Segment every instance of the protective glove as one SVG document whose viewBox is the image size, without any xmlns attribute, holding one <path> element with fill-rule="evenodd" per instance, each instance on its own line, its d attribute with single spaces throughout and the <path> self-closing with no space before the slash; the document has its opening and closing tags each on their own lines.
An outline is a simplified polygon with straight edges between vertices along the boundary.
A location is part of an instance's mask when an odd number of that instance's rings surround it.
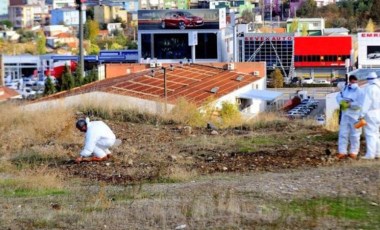
<svg viewBox="0 0 380 230">
<path fill-rule="evenodd" d="M 367 123 L 364 118 L 365 117 L 359 117 L 358 121 L 354 124 L 354 126 L 357 130 L 358 129 L 366 125 L 367 125 Z"/>
<path fill-rule="evenodd" d="M 347 110 L 350 106 L 350 102 L 346 101 L 347 100 L 342 100 L 340 103 L 340 107 L 342 111 L 343 111 Z"/>
</svg>

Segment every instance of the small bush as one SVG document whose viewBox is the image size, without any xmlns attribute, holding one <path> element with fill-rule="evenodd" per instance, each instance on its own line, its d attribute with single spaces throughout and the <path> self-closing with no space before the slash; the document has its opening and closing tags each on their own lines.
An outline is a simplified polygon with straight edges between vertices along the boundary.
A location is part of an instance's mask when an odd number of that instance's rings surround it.
<svg viewBox="0 0 380 230">
<path fill-rule="evenodd" d="M 180 97 L 177 101 L 176 105 L 171 111 L 169 115 L 170 118 L 176 122 L 192 126 L 196 126 L 197 127 L 205 125 L 206 123 L 203 116 L 194 103 L 189 102 L 185 99 Z"/>
<path fill-rule="evenodd" d="M 222 102 L 222 107 L 220 111 L 221 122 L 220 127 L 227 127 L 240 126 L 242 122 L 242 118 L 239 110 L 236 104 L 228 102 Z"/>
</svg>

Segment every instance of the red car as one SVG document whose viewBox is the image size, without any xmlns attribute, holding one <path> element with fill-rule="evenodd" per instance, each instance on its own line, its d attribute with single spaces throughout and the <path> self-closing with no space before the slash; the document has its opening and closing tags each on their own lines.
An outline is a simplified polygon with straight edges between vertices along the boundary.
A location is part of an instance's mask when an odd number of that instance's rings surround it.
<svg viewBox="0 0 380 230">
<path fill-rule="evenodd" d="M 203 26 L 204 22 L 202 18 L 197 16 L 195 16 L 188 12 L 182 11 L 175 11 L 166 13 L 161 22 L 161 27 L 164 29 L 170 27 L 179 28 L 179 29 L 183 30 L 187 28 L 198 27 Z"/>
</svg>

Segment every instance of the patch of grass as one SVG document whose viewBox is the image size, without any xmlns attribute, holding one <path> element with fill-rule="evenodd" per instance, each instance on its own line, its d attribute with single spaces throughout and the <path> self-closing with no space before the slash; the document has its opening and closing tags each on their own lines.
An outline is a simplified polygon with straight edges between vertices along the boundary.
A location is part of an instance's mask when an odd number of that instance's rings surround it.
<svg viewBox="0 0 380 230">
<path fill-rule="evenodd" d="M 58 195 L 66 195 L 70 193 L 66 190 L 59 188 L 50 188 L 38 187 L 31 185 L 29 185 L 26 181 L 22 180 L 12 179 L 2 179 L 4 180 L 0 180 L 0 193 L 2 196 L 9 197 L 35 197 L 39 196 Z"/>
<path fill-rule="evenodd" d="M 338 141 L 338 132 L 330 132 L 326 133 L 322 135 L 314 136 L 313 139 L 314 141 L 319 142 L 334 142 Z"/>
<path fill-rule="evenodd" d="M 56 154 L 52 155 L 48 154 L 43 154 L 39 152 L 33 151 L 35 150 L 32 150 L 28 151 L 24 151 L 21 153 L 15 156 L 11 159 L 12 164 L 13 164 L 20 170 L 26 168 L 32 168 L 39 167 L 42 165 L 50 163 L 64 160 L 63 156 L 61 157 L 57 156 Z"/>
<path fill-rule="evenodd" d="M 264 147 L 268 147 L 280 145 L 288 143 L 285 137 L 275 136 L 259 135 L 261 136 L 255 136 L 251 138 L 247 138 L 238 140 L 236 145 L 237 145 L 238 150 L 241 152 L 252 152 L 257 151 L 263 148 Z"/>
<path fill-rule="evenodd" d="M 289 205 L 292 212 L 297 213 L 302 213 L 307 216 L 317 218 L 319 217 L 330 216 L 340 219 L 345 219 L 354 221 L 359 223 L 361 227 L 370 226 L 380 226 L 380 206 L 375 206 L 370 204 L 370 201 L 360 198 L 355 198 L 348 197 L 344 198 L 321 198 L 309 200 L 300 200 L 292 201 Z"/>
<path fill-rule="evenodd" d="M 16 176 L 8 178 L 0 179 L 0 195 L 11 197 L 31 197 L 53 195 L 62 195 L 69 194 L 69 191 L 63 188 L 63 185 L 60 177 L 56 174 L 52 173 L 48 173 L 42 170 L 38 172 L 26 171 L 21 172 Z"/>
</svg>

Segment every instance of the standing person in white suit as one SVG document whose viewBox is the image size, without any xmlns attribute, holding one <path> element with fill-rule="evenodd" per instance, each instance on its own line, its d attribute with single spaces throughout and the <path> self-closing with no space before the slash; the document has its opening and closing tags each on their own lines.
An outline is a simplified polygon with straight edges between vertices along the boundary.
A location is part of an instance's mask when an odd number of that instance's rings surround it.
<svg viewBox="0 0 380 230">
<path fill-rule="evenodd" d="M 366 160 L 374 159 L 380 156 L 380 142 L 379 138 L 380 118 L 380 79 L 377 79 L 377 75 L 375 72 L 371 72 L 367 77 L 368 84 L 364 90 L 364 96 L 362 109 L 360 118 L 358 123 L 356 127 L 364 126 L 364 129 L 366 141 L 366 155 L 360 159 L 368 159 Z"/>
<path fill-rule="evenodd" d="M 89 118 L 81 119 L 76 122 L 76 127 L 82 132 L 86 132 L 85 139 L 85 144 L 83 149 L 80 153 L 80 157 L 79 157 L 74 161 L 77 163 L 84 161 L 102 161 L 108 159 L 111 155 L 109 148 L 115 145 L 119 145 L 121 141 L 117 139 L 115 135 L 111 129 L 102 121 L 94 121 L 90 122 Z M 89 159 L 89 157 L 93 157 Z"/>
<path fill-rule="evenodd" d="M 340 106 L 341 112 L 341 118 L 339 132 L 338 148 L 338 152 L 337 158 L 342 159 L 348 157 L 354 159 L 356 158 L 360 148 L 360 138 L 362 131 L 361 129 L 357 129 L 353 126 L 360 116 L 361 100 L 363 97 L 364 92 L 358 85 L 357 81 L 358 81 L 357 77 L 351 74 L 348 79 L 348 83 L 337 96 L 336 99 Z M 350 144 L 349 153 L 347 150 L 349 143 Z"/>
</svg>

